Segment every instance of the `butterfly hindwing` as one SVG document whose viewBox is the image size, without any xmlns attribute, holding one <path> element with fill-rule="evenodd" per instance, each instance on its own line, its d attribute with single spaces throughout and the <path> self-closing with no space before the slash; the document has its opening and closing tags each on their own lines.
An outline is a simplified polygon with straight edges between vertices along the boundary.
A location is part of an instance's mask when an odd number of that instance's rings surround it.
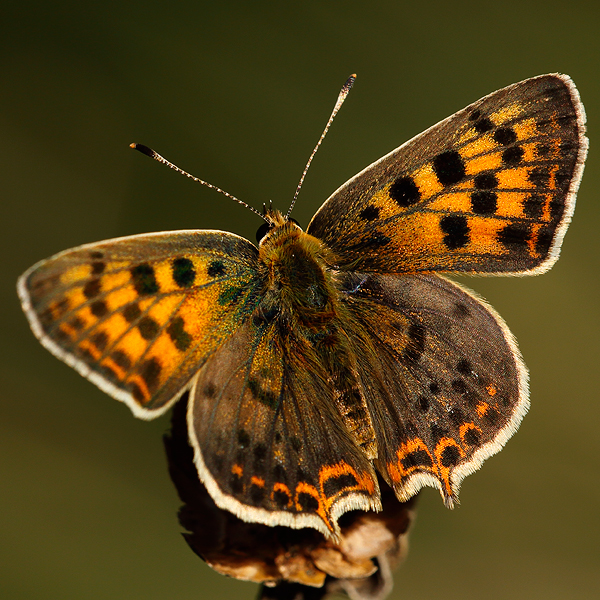
<svg viewBox="0 0 600 600">
<path fill-rule="evenodd" d="M 460 482 L 465 476 L 477 470 L 484 460 L 498 451 L 516 430 L 528 407 L 527 373 L 511 333 L 498 315 L 471 293 L 442 277 L 434 274 L 393 276 L 352 274 L 346 276 L 343 294 L 348 307 L 367 332 L 369 352 L 363 352 L 361 376 L 377 434 L 379 454 L 375 464 L 402 501 L 408 499 L 424 485 L 438 487 L 450 507 L 456 499 Z"/>
<path fill-rule="evenodd" d="M 342 267 L 360 271 L 405 273 L 428 271 L 455 271 L 504 274 L 541 272 L 549 268 L 557 258 L 564 233 L 572 214 L 587 148 L 587 140 L 584 136 L 585 113 L 577 91 L 568 77 L 563 75 L 544 75 L 518 83 L 493 93 L 427 130 L 368 167 L 337 190 L 324 204 L 312 219 L 307 231 L 323 241 L 336 252 Z"/>
<path fill-rule="evenodd" d="M 218 505 L 245 520 L 297 528 L 310 526 L 330 537 L 339 534 L 337 519 L 342 513 L 354 509 L 379 509 L 379 491 L 374 470 L 369 460 L 356 446 L 335 412 L 333 390 L 327 382 L 330 378 L 321 365 L 303 355 L 302 344 L 293 344 L 276 320 L 268 324 L 260 324 L 260 319 L 250 319 L 210 357 L 200 371 L 191 393 L 188 415 L 189 438 L 195 451 L 195 460 L 201 479 Z"/>
<path fill-rule="evenodd" d="M 51 352 L 75 368 L 109 394 L 128 404 L 137 417 L 151 418 L 161 413 L 181 395 L 201 364 L 253 309 L 257 293 L 257 250 L 252 244 L 233 234 L 215 231 L 186 231 L 133 236 L 87 245 L 63 252 L 32 267 L 19 281 L 19 292 L 34 333 Z"/>
</svg>

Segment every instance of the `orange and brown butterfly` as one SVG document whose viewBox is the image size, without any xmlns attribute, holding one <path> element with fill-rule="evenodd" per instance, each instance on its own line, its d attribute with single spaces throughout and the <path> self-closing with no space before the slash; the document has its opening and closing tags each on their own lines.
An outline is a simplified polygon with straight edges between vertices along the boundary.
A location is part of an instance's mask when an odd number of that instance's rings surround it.
<svg viewBox="0 0 600 600">
<path fill-rule="evenodd" d="M 194 230 L 138 235 L 95 243 L 68 250 L 32 266 L 19 280 L 18 292 L 34 333 L 50 351 L 145 420 L 157 417 L 189 391 L 188 431 L 199 475 L 217 505 L 250 522 L 316 529 L 334 539 L 339 537 L 338 518 L 348 510 L 379 510 L 378 474 L 393 488 L 399 500 L 407 500 L 424 486 L 437 487 L 449 508 L 456 502 L 461 481 L 501 448 L 517 428 L 528 407 L 528 377 L 515 340 L 499 315 L 488 304 L 438 273 L 524 275 L 541 273 L 553 266 L 572 215 L 587 148 L 584 110 L 572 81 L 566 75 L 550 74 L 529 79 L 495 92 L 449 117 L 375 162 L 334 192 L 316 213 L 305 231 L 288 215 L 266 208 L 256 245 L 229 232 Z"/>
</svg>

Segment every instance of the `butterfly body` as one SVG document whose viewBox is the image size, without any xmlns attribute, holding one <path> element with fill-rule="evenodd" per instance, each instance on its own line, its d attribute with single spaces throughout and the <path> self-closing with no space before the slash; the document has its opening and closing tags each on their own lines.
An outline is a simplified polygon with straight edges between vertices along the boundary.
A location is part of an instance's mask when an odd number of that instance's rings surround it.
<svg viewBox="0 0 600 600">
<path fill-rule="evenodd" d="M 335 255 L 318 239 L 302 231 L 298 225 L 277 212 L 267 213 L 266 217 L 273 225 L 273 229 L 261 240 L 259 248 L 259 272 L 263 273 L 263 281 L 266 291 L 253 317 L 255 321 L 270 313 L 275 320 L 282 347 L 303 348 L 299 354 L 306 362 L 304 369 L 310 368 L 314 370 L 316 365 L 325 366 L 324 378 L 332 389 L 336 408 L 353 440 L 371 459 L 376 456 L 375 437 L 365 400 L 361 395 L 356 378 L 356 357 L 349 338 L 343 335 L 344 330 L 351 330 L 352 326 L 347 321 L 351 318 L 340 296 Z"/>
<path fill-rule="evenodd" d="M 504 322 L 488 304 L 438 273 L 529 274 L 544 272 L 556 261 L 573 209 L 587 148 L 584 111 L 572 82 L 564 75 L 545 75 L 515 84 L 479 100 L 375 162 L 332 194 L 303 231 L 295 221 L 269 208 L 258 246 L 228 232 L 201 230 L 139 235 L 81 246 L 35 264 L 19 279 L 18 292 L 34 333 L 48 349 L 143 418 L 154 418 L 188 393 L 188 433 L 199 477 L 218 506 L 248 521 L 295 527 L 312 527 L 333 538 L 340 536 L 338 517 L 350 510 L 380 510 L 379 476 L 388 483 L 401 501 L 408 499 L 424 486 L 438 487 L 447 506 L 454 506 L 461 481 L 500 449 L 517 428 L 528 407 L 528 377 L 515 341 Z"/>
<path fill-rule="evenodd" d="M 259 268 L 265 288 L 265 297 L 262 302 L 277 308 L 291 325 L 317 331 L 325 327 L 335 316 L 337 311 L 335 290 L 331 270 L 334 265 L 335 258 L 330 250 L 316 238 L 307 234 L 294 222 L 286 219 L 279 213 L 267 214 L 266 218 L 274 223 L 273 228 L 261 241 L 259 248 Z"/>
</svg>

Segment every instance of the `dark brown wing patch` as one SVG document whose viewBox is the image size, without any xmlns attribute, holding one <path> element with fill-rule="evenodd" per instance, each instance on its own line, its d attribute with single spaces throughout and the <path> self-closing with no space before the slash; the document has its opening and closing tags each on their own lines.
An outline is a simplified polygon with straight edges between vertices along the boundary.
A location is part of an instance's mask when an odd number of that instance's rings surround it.
<svg viewBox="0 0 600 600">
<path fill-rule="evenodd" d="M 350 438 L 335 412 L 332 387 L 326 385 L 326 375 L 319 364 L 308 365 L 302 353 L 302 345 L 287 342 L 283 348 L 277 321 L 257 326 L 250 320 L 207 361 L 201 371 L 193 391 L 188 416 L 189 437 L 195 450 L 195 459 L 201 479 L 218 505 L 245 520 L 297 528 L 312 527 L 331 537 L 340 534 L 337 520 L 344 512 L 354 509 L 368 510 L 379 506 L 379 490 L 372 465 Z"/>
<path fill-rule="evenodd" d="M 528 407 L 527 373 L 513 338 L 506 326 L 490 307 L 453 283 L 436 275 L 388 276 L 351 274 L 346 277 L 343 294 L 352 313 L 364 326 L 361 357 L 361 379 L 377 435 L 379 454 L 375 464 L 402 500 L 408 499 L 424 485 L 438 487 L 449 506 L 456 500 L 460 483 L 465 476 L 477 470 L 484 460 L 498 451 L 516 430 Z"/>
</svg>

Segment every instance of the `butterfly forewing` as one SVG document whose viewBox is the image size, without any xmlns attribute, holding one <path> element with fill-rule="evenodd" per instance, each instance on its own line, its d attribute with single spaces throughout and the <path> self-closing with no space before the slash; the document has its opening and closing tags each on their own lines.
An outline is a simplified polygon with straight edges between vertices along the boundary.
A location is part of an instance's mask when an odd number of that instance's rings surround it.
<svg viewBox="0 0 600 600">
<path fill-rule="evenodd" d="M 114 397 L 127 403 L 137 416 L 149 418 L 164 411 L 172 401 L 179 397 L 201 364 L 237 327 L 253 309 L 257 294 L 256 272 L 257 250 L 252 244 L 234 234 L 206 231 L 188 231 L 134 236 L 84 246 L 61 253 L 36 265 L 23 275 L 19 283 L 19 292 L 34 332 L 48 349 Z"/>
<path fill-rule="evenodd" d="M 414 275 L 394 276 L 353 274 L 346 277 L 343 295 L 350 310 L 363 325 L 369 339 L 362 347 L 361 376 L 378 438 L 379 453 L 376 465 L 402 501 L 408 499 L 425 484 L 439 488 L 449 506 L 456 500 L 461 480 L 479 467 L 486 458 L 499 451 L 518 426 L 528 407 L 527 374 L 512 336 L 500 317 L 487 305 L 455 284 L 437 275 Z"/>
<path fill-rule="evenodd" d="M 303 353 L 302 346 L 289 339 L 289 332 L 282 334 L 277 320 L 268 325 L 255 325 L 251 319 L 210 357 L 200 372 L 192 392 L 188 412 L 189 438 L 195 450 L 195 460 L 202 480 L 218 505 L 236 514 L 244 520 L 295 527 L 314 527 L 330 537 L 339 534 L 337 519 L 344 511 L 355 509 L 378 509 L 380 505 L 378 485 L 372 465 L 351 439 L 335 412 L 332 387 L 326 384 L 330 377 L 321 366 Z"/>
<path fill-rule="evenodd" d="M 489 95 L 414 138 L 367 168 L 345 184 L 327 200 L 311 221 L 307 231 L 326 242 L 338 254 L 340 266 L 354 270 L 384 272 L 456 271 L 486 273 L 536 273 L 549 268 L 557 258 L 563 235 L 572 214 L 587 147 L 584 131 L 585 115 L 576 90 L 568 77 L 561 75 L 545 75 L 518 83 Z"/>
</svg>

